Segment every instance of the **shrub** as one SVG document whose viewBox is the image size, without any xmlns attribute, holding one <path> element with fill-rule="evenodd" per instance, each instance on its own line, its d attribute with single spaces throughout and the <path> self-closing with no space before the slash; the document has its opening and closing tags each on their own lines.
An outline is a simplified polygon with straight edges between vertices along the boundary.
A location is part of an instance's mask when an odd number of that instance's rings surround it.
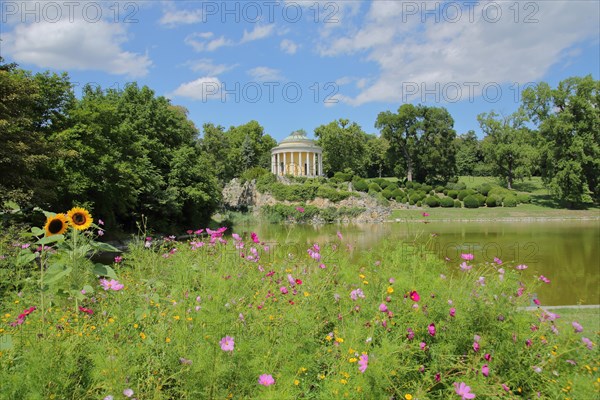
<svg viewBox="0 0 600 400">
<path fill-rule="evenodd" d="M 346 191 L 341 191 L 323 186 L 319 186 L 316 192 L 316 196 L 328 199 L 335 203 L 345 199 L 350 196 L 350 192 Z"/>
<path fill-rule="evenodd" d="M 241 174 L 240 179 L 241 177 L 241 182 L 243 183 L 247 181 L 251 181 L 257 179 L 266 174 L 272 175 L 274 177 L 269 170 L 266 169 L 261 167 L 254 167 L 246 170 Z"/>
<path fill-rule="evenodd" d="M 363 192 L 367 192 L 369 189 L 369 185 L 367 181 L 363 179 L 353 180 L 353 186 L 355 190 Z"/>
<path fill-rule="evenodd" d="M 399 195 L 394 197 L 397 203 L 405 204 L 407 201 L 407 197 L 404 195 Z"/>
<path fill-rule="evenodd" d="M 352 181 L 353 175 L 352 173 L 340 172 L 339 171 L 334 174 L 333 179 L 335 179 L 340 182 L 348 182 Z"/>
<path fill-rule="evenodd" d="M 376 183 L 371 183 L 368 188 L 369 188 L 369 192 L 381 192 L 382 188 Z"/>
<path fill-rule="evenodd" d="M 452 198 L 448 197 L 444 197 L 440 199 L 440 203 L 441 207 L 446 208 L 452 208 L 454 205 L 454 201 Z"/>
<path fill-rule="evenodd" d="M 530 203 L 531 199 L 530 195 L 525 193 L 518 193 L 516 197 L 518 203 Z"/>
<path fill-rule="evenodd" d="M 439 198 L 435 196 L 427 196 L 429 197 L 425 198 L 424 203 L 426 205 L 433 208 L 441 206 L 440 205 Z"/>
<path fill-rule="evenodd" d="M 467 208 L 479 208 L 479 201 L 476 196 L 472 195 L 468 195 L 463 199 L 464 207 Z"/>
<path fill-rule="evenodd" d="M 447 195 L 453 199 L 457 199 L 458 195 L 458 191 L 456 190 L 448 190 L 447 193 Z"/>
<path fill-rule="evenodd" d="M 400 189 L 398 188 L 392 191 L 392 196 L 395 198 L 399 196 L 401 197 L 405 197 L 405 193 Z"/>
<path fill-rule="evenodd" d="M 462 208 L 462 204 L 461 201 L 458 200 L 454 200 L 454 208 Z"/>
<path fill-rule="evenodd" d="M 434 190 L 435 190 L 435 192 L 439 193 L 443 193 L 445 189 L 444 186 L 443 186 L 439 185 L 441 186 L 436 186 Z"/>
<path fill-rule="evenodd" d="M 488 183 L 483 183 L 483 184 L 478 186 L 477 189 L 479 192 L 485 196 L 488 196 L 489 191 L 492 189 L 492 185 Z"/>
<path fill-rule="evenodd" d="M 506 196 L 510 196 L 514 195 L 513 192 L 507 189 L 502 187 L 497 186 L 493 188 L 488 192 L 488 196 L 494 195 L 495 196 L 499 199 L 503 200 Z"/>
<path fill-rule="evenodd" d="M 485 203 L 487 207 L 496 207 L 497 205 L 496 197 L 492 196 L 488 196 Z"/>
<path fill-rule="evenodd" d="M 433 189 L 434 188 L 430 185 L 424 185 L 420 188 L 427 193 L 431 192 Z"/>
<path fill-rule="evenodd" d="M 464 201 L 465 197 L 472 195 L 476 192 L 475 191 L 471 189 L 464 189 L 459 192 L 458 197 L 459 200 Z"/>
<path fill-rule="evenodd" d="M 479 193 L 474 194 L 474 195 L 477 199 L 479 203 L 479 206 L 482 207 L 486 205 L 486 196 L 483 195 Z"/>
<path fill-rule="evenodd" d="M 383 197 L 389 200 L 390 199 L 393 197 L 392 192 L 387 188 L 385 188 L 381 193 Z"/>
<path fill-rule="evenodd" d="M 466 184 L 463 182 L 460 182 L 456 183 L 448 183 L 446 186 L 447 189 L 452 190 L 456 190 L 458 191 L 466 189 Z"/>
<path fill-rule="evenodd" d="M 405 183 L 405 187 L 408 189 L 412 189 L 414 184 L 414 182 L 410 181 L 409 181 Z"/>
<path fill-rule="evenodd" d="M 417 201 L 416 205 L 417 207 L 421 207 L 422 206 L 422 202 L 421 201 Z"/>
<path fill-rule="evenodd" d="M 256 186 L 258 191 L 262 193 L 268 192 L 271 185 L 277 181 L 277 177 L 275 175 L 271 174 L 265 174 L 260 176 L 257 180 Z"/>
<path fill-rule="evenodd" d="M 398 186 L 396 183 L 390 183 L 386 188 L 386 189 L 391 191 L 392 192 L 400 188 Z"/>
<path fill-rule="evenodd" d="M 516 207 L 517 205 L 517 199 L 516 197 L 511 195 L 512 196 L 506 196 L 503 200 L 503 206 L 506 207 Z"/>
</svg>

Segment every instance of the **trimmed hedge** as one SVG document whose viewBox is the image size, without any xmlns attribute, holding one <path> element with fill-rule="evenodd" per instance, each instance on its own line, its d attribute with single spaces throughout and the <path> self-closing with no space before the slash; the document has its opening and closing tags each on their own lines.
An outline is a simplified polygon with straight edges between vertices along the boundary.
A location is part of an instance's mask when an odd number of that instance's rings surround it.
<svg viewBox="0 0 600 400">
<path fill-rule="evenodd" d="M 464 189 L 459 192 L 458 197 L 459 200 L 464 201 L 464 199 L 468 196 L 475 194 L 475 191 L 471 189 Z"/>
<path fill-rule="evenodd" d="M 425 198 L 424 203 L 426 205 L 433 208 L 441 206 L 440 205 L 439 198 L 435 196 L 427 196 L 429 197 Z"/>
<path fill-rule="evenodd" d="M 444 197 L 440 199 L 440 206 L 444 208 L 452 208 L 454 205 L 454 201 L 452 198 L 448 197 Z"/>
<path fill-rule="evenodd" d="M 488 196 L 486 200 L 486 206 L 489 207 L 496 207 L 497 205 L 497 201 L 495 196 Z"/>
<path fill-rule="evenodd" d="M 529 194 L 521 193 L 519 194 L 517 194 L 516 198 L 519 204 L 520 203 L 530 203 L 531 199 L 531 197 Z"/>
<path fill-rule="evenodd" d="M 381 192 L 382 189 L 380 185 L 376 183 L 371 183 L 368 188 L 370 193 L 371 191 L 375 192 Z"/>
<path fill-rule="evenodd" d="M 473 195 L 469 195 L 465 197 L 463 201 L 465 209 L 466 208 L 479 208 L 479 201 L 477 197 Z"/>
<path fill-rule="evenodd" d="M 462 208 L 462 204 L 461 201 L 458 200 L 454 200 L 454 208 Z"/>
<path fill-rule="evenodd" d="M 353 180 L 353 186 L 355 190 L 362 192 L 367 192 L 369 189 L 369 185 L 367 181 L 363 179 Z"/>
<path fill-rule="evenodd" d="M 503 207 L 516 207 L 517 205 L 517 199 L 516 197 L 511 195 L 512 196 L 506 196 L 503 200 Z"/>
</svg>

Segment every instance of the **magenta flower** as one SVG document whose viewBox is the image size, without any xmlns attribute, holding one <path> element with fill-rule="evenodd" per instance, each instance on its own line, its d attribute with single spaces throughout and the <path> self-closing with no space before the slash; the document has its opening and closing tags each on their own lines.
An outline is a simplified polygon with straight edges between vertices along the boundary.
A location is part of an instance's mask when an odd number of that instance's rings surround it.
<svg viewBox="0 0 600 400">
<path fill-rule="evenodd" d="M 260 241 L 256 233 L 252 232 L 251 235 L 251 239 L 252 239 L 254 243 L 259 243 Z"/>
<path fill-rule="evenodd" d="M 234 342 L 234 337 L 224 336 L 219 343 L 222 350 L 224 351 L 228 351 L 233 352 L 235 343 Z"/>
<path fill-rule="evenodd" d="M 449 314 L 451 317 L 455 317 L 456 309 L 454 308 L 450 308 L 449 313 Z"/>
<path fill-rule="evenodd" d="M 104 221 L 101 219 L 99 219 L 98 222 L 99 225 L 104 225 Z"/>
<path fill-rule="evenodd" d="M 539 306 L 541 304 L 539 300 L 540 299 L 535 298 L 537 299 L 533 299 L 534 304 L 538 305 Z"/>
<path fill-rule="evenodd" d="M 411 291 L 409 296 L 412 301 L 418 302 L 420 299 L 420 297 L 417 291 Z"/>
<path fill-rule="evenodd" d="M 288 294 L 288 289 L 284 286 L 283 285 L 280 289 L 280 292 L 283 294 Z"/>
<path fill-rule="evenodd" d="M 501 385 L 503 389 L 507 392 L 511 391 L 510 390 L 510 389 L 507 385 L 503 384 Z"/>
<path fill-rule="evenodd" d="M 550 280 L 544 276 L 542 275 L 539 276 L 539 280 L 541 280 L 543 282 L 548 284 L 549 282 L 550 284 Z"/>
<path fill-rule="evenodd" d="M 91 315 L 95 312 L 93 310 L 80 306 L 78 307 L 80 311 L 85 313 L 89 315 Z"/>
<path fill-rule="evenodd" d="M 296 210 L 301 213 L 304 213 L 305 209 L 302 207 L 296 207 Z"/>
<path fill-rule="evenodd" d="M 337 237 L 340 239 L 338 240 L 343 240 L 343 236 L 340 231 L 337 231 Z"/>
<path fill-rule="evenodd" d="M 578 322 L 574 321 L 573 320 L 572 325 L 576 333 L 579 333 L 583 331 L 583 327 Z"/>
<path fill-rule="evenodd" d="M 592 350 L 593 346 L 593 342 L 589 339 L 585 337 L 582 337 L 582 341 L 586 346 L 589 350 Z"/>
<path fill-rule="evenodd" d="M 124 285 L 120 283 L 116 280 L 112 279 L 109 281 L 105 279 L 101 279 L 100 281 L 100 285 L 102 286 L 105 291 L 111 290 L 116 291 L 118 291 L 124 288 Z"/>
<path fill-rule="evenodd" d="M 379 311 L 382 312 L 388 312 L 388 309 L 385 303 L 381 303 L 379 307 Z"/>
<path fill-rule="evenodd" d="M 475 352 L 478 352 L 480 348 L 480 346 L 478 342 L 474 342 L 473 344 L 473 348 Z"/>
<path fill-rule="evenodd" d="M 359 298 L 365 298 L 363 291 L 359 288 L 354 290 L 350 292 L 350 298 L 355 301 Z"/>
<path fill-rule="evenodd" d="M 524 264 L 519 264 L 521 265 L 517 265 L 515 268 L 515 269 L 520 270 L 524 270 L 528 268 L 528 266 Z"/>
<path fill-rule="evenodd" d="M 407 336 L 408 340 L 412 340 L 413 339 L 415 335 L 414 331 L 410 328 L 408 328 L 407 331 L 408 332 Z"/>
<path fill-rule="evenodd" d="M 467 254 L 461 254 L 461 258 L 466 261 L 470 261 L 474 259 L 474 255 L 470 253 L 465 253 Z"/>
<path fill-rule="evenodd" d="M 428 331 L 431 336 L 434 337 L 436 333 L 435 323 L 431 323 L 428 327 Z"/>
<path fill-rule="evenodd" d="M 460 396 L 462 400 L 474 399 L 476 397 L 475 394 L 469 392 L 472 389 L 463 382 L 459 383 L 455 382 L 454 385 L 456 394 Z"/>
<path fill-rule="evenodd" d="M 485 286 L 485 279 L 482 275 L 482 277 L 479 277 L 478 281 L 477 281 L 481 286 Z"/>
<path fill-rule="evenodd" d="M 487 364 L 484 364 L 481 369 L 482 373 L 485 377 L 488 377 L 489 375 L 489 368 Z"/>
<path fill-rule="evenodd" d="M 100 229 L 97 231 L 97 235 L 99 236 L 103 236 L 104 235 L 104 231 Z"/>
<path fill-rule="evenodd" d="M 367 354 L 365 353 L 363 353 L 359 358 L 358 364 L 359 366 L 359 371 L 363 374 L 366 370 L 368 366 L 368 362 L 369 358 Z"/>
<path fill-rule="evenodd" d="M 122 257 L 121 256 L 117 256 L 114 258 L 114 262 L 116 263 L 120 263 L 122 261 Z"/>
<path fill-rule="evenodd" d="M 269 386 L 275 384 L 275 381 L 271 374 L 263 374 L 259 376 L 258 383 L 261 385 L 265 386 Z"/>
<path fill-rule="evenodd" d="M 423 217 L 428 217 L 430 214 L 426 212 L 425 212 L 423 213 L 422 214 Z"/>
<path fill-rule="evenodd" d="M 487 353 L 484 355 L 484 359 L 489 362 L 491 359 L 491 354 Z"/>
<path fill-rule="evenodd" d="M 464 271 L 468 271 L 472 269 L 472 266 L 468 265 L 466 262 L 462 262 L 460 265 L 461 270 Z"/>
<path fill-rule="evenodd" d="M 425 350 L 426 348 L 426 343 L 424 342 L 420 342 L 420 348 L 421 350 Z"/>
<path fill-rule="evenodd" d="M 497 265 L 501 265 L 503 263 L 502 260 L 496 257 L 494 257 L 494 261 Z"/>
</svg>

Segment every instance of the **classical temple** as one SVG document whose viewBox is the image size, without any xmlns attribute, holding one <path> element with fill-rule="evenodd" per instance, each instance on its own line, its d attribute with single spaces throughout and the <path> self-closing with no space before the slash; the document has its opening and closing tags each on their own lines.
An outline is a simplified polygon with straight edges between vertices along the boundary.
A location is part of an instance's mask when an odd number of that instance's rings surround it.
<svg viewBox="0 0 600 400">
<path fill-rule="evenodd" d="M 271 150 L 272 162 L 271 170 L 273 174 L 281 176 L 286 175 L 312 177 L 323 176 L 322 157 L 322 148 L 316 145 L 314 140 L 309 139 L 304 131 L 296 131 L 281 141 L 279 145 Z"/>
</svg>

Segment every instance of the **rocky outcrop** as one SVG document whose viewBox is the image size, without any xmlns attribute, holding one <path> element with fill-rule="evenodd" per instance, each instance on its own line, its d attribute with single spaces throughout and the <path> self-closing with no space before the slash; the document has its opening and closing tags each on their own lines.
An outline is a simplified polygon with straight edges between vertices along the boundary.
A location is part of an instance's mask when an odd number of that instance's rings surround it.
<svg viewBox="0 0 600 400">
<path fill-rule="evenodd" d="M 223 190 L 223 201 L 225 208 L 232 210 L 251 210 L 256 214 L 260 213 L 260 208 L 265 205 L 272 205 L 281 204 L 292 205 L 298 203 L 286 201 L 279 201 L 270 194 L 258 192 L 254 181 L 248 181 L 242 184 L 239 179 L 234 179 L 227 184 Z M 353 192 L 355 196 L 350 197 L 339 202 L 335 203 L 328 199 L 318 197 L 305 203 L 320 208 L 334 207 L 339 208 L 343 207 L 350 208 L 360 208 L 366 210 L 358 216 L 351 218 L 344 218 L 341 222 L 371 223 L 374 222 L 385 222 L 391 214 L 391 208 L 381 205 L 377 200 L 365 193 L 359 192 Z M 314 223 L 321 223 L 323 222 L 315 219 Z"/>
</svg>

